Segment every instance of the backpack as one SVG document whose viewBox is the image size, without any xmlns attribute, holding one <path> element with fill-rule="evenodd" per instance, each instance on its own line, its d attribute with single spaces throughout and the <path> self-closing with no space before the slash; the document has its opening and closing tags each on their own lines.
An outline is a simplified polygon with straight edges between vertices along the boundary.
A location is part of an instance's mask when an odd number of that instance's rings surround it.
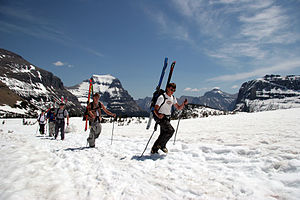
<svg viewBox="0 0 300 200">
<path fill-rule="evenodd" d="M 152 101 L 151 99 L 151 104 L 150 108 L 152 113 L 153 113 L 153 117 L 155 121 L 159 120 L 159 118 L 155 115 L 154 110 L 154 108 L 156 104 L 157 100 L 160 95 L 163 95 L 164 100 L 162 104 L 160 106 L 158 110 L 160 110 L 160 109 L 165 102 L 167 98 L 166 98 L 164 94 L 166 92 L 162 89 L 160 89 L 156 91 L 153 94 Z"/>
<path fill-rule="evenodd" d="M 55 117 L 54 108 L 52 111 L 51 108 L 47 114 L 47 119 L 48 117 L 50 122 L 54 122 L 55 121 Z"/>
<path fill-rule="evenodd" d="M 90 115 L 88 114 L 88 110 L 87 107 L 86 107 L 83 117 L 83 121 L 86 121 L 86 116 Z M 93 107 L 94 103 L 93 105 L 93 102 L 89 103 L 91 104 L 91 110 L 95 110 L 99 108 L 100 107 L 101 109 L 101 105 L 99 101 L 98 103 L 98 107 L 94 108 Z"/>
<path fill-rule="evenodd" d="M 41 124 L 45 124 L 44 123 L 46 120 L 46 115 L 44 113 L 43 117 L 44 115 L 44 119 L 45 120 L 41 121 L 42 114 L 40 114 L 38 118 L 38 122 Z"/>
<path fill-rule="evenodd" d="M 62 113 L 63 117 L 61 118 L 62 117 L 57 115 L 60 113 L 58 113 L 60 109 L 58 108 L 56 112 L 56 120 L 60 121 L 64 120 L 65 116 L 66 118 L 65 113 L 65 108 L 64 108 Z M 61 116 L 61 113 L 60 114 Z"/>
</svg>

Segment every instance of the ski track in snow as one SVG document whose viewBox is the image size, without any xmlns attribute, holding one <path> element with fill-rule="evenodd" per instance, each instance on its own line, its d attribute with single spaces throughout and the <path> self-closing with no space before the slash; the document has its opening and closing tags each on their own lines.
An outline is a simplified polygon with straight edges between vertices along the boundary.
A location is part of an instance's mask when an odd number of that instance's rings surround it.
<svg viewBox="0 0 300 200">
<path fill-rule="evenodd" d="M 21 126 L 22 119 L 6 120 L 6 124 L 0 126 L 0 143 L 1 147 L 0 156 L 0 200 L 6 200 L 49 199 L 53 200 L 86 199 L 201 199 L 248 199 L 293 200 L 300 199 L 300 109 L 289 109 L 256 113 L 240 113 L 236 115 L 219 116 L 197 119 L 181 120 L 175 146 L 172 137 L 167 146 L 169 150 L 169 154 L 149 155 L 150 148 L 158 136 L 158 130 L 154 135 L 143 157 L 140 156 L 152 132 L 153 126 L 149 131 L 145 131 L 146 124 L 132 124 L 128 126 L 115 126 L 113 145 L 110 144 L 112 124 L 103 124 L 102 132 L 96 143 L 97 148 L 86 148 L 86 140 L 89 132 L 83 133 L 84 122 L 79 118 L 71 118 L 70 122 L 74 132 L 67 133 L 64 141 L 51 139 L 37 134 L 37 125 L 31 126 Z M 177 121 L 172 121 L 173 125 L 176 129 Z"/>
</svg>

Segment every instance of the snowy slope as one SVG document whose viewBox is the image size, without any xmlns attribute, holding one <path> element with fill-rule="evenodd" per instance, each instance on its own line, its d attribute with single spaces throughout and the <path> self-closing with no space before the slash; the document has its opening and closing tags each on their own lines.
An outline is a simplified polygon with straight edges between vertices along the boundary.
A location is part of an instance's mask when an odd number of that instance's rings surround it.
<svg viewBox="0 0 300 200">
<path fill-rule="evenodd" d="M 59 102 L 62 97 L 67 100 L 68 109 L 71 115 L 76 115 L 81 114 L 83 111 L 76 97 L 66 90 L 61 80 L 50 72 L 47 71 L 35 66 L 18 55 L 12 52 L 0 48 L 0 96 L 2 97 L 0 100 L 0 116 L 9 117 L 16 117 L 29 116 L 31 117 L 37 115 L 37 111 L 43 109 L 48 109 L 55 102 Z M 10 92 L 10 96 L 6 94 Z"/>
<path fill-rule="evenodd" d="M 22 127 L 20 119 L 7 120 L 3 126 L 0 120 L 0 181 L 0 200 L 14 200 L 51 199 L 59 200 L 80 199 L 84 200 L 103 199 L 195 199 L 248 199 L 269 200 L 284 199 L 295 200 L 300 199 L 300 109 L 293 109 L 272 111 L 256 113 L 241 113 L 234 115 L 219 116 L 185 120 L 181 121 L 175 146 L 172 138 L 168 145 L 169 153 L 166 157 L 161 151 L 159 155 L 149 156 L 150 147 L 143 158 L 139 158 L 153 130 L 145 131 L 145 124 L 131 124 L 127 126 L 115 126 L 114 139 L 112 146 L 110 143 L 112 124 L 103 124 L 103 131 L 96 143 L 97 148 L 93 149 L 84 148 L 88 134 L 83 132 L 83 122 L 78 118 L 70 118 L 73 132 L 66 135 L 65 141 L 51 140 L 47 137 L 41 137 L 36 134 L 37 126 Z M 153 138 L 157 138 L 159 133 L 155 133 Z M 174 127 L 178 121 L 172 121 Z M 154 139 L 150 143 L 149 147 L 153 144 Z"/>
</svg>

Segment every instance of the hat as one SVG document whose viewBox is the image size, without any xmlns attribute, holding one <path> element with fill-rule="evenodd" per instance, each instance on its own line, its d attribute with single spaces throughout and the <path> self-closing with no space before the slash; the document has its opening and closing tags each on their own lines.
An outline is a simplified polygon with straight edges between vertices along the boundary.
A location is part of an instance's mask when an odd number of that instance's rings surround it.
<svg viewBox="0 0 300 200">
<path fill-rule="evenodd" d="M 62 102 L 58 105 L 62 106 L 66 105 Z"/>
</svg>

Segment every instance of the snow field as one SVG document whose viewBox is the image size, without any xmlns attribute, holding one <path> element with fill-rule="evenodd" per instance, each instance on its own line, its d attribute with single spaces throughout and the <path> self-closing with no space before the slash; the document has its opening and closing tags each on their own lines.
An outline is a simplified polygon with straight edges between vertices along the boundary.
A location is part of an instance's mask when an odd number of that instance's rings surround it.
<svg viewBox="0 0 300 200">
<path fill-rule="evenodd" d="M 236 115 L 217 116 L 197 119 L 181 120 L 179 127 L 176 144 L 173 145 L 174 136 L 168 143 L 169 154 L 149 155 L 150 148 L 159 135 L 159 129 L 154 135 L 143 158 L 140 157 L 152 132 L 153 126 L 149 131 L 145 131 L 146 124 L 131 124 L 127 126 L 115 126 L 113 144 L 111 145 L 111 138 L 112 124 L 103 124 L 102 132 L 96 143 L 96 149 L 85 148 L 88 130 L 85 134 L 83 130 L 84 124 L 80 118 L 70 118 L 72 132 L 67 134 L 64 141 L 51 139 L 37 134 L 37 126 L 23 126 L 20 119 L 6 120 L 6 124 L 0 126 L 0 170 L 0 199 L 124 199 L 271 199 L 290 199 L 295 200 L 300 198 L 300 109 L 295 109 L 271 111 L 258 113 L 240 113 Z M 178 121 L 172 121 L 172 125 L 175 129 Z"/>
</svg>

